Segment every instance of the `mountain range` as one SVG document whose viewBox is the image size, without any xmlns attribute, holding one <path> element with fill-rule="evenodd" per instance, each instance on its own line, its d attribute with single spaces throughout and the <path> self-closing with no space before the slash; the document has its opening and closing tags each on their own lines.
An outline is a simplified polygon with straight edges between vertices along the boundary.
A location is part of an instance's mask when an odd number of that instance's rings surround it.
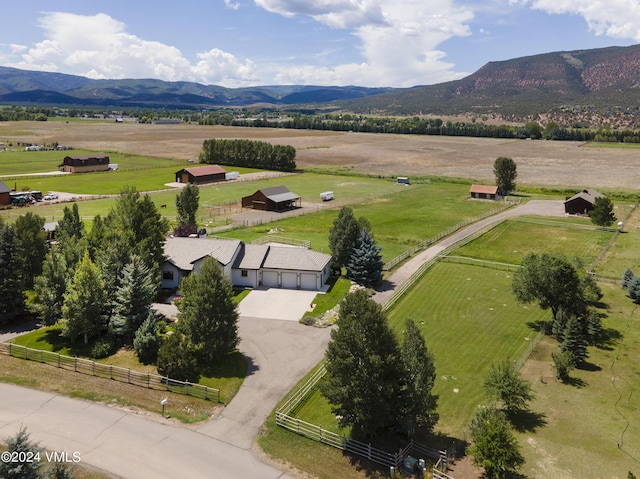
<svg viewBox="0 0 640 479">
<path fill-rule="evenodd" d="M 0 67 L 0 103 L 42 105 L 198 109 L 227 107 L 322 108 L 337 108 L 363 113 L 396 114 L 450 114 L 498 112 L 502 115 L 536 115 L 555 108 L 584 107 L 638 110 L 640 89 L 640 44 L 627 47 L 617 47 L 548 53 L 489 63 L 463 79 L 439 84 L 402 89 L 349 86 L 304 86 L 300 85 L 227 88 L 190 82 L 170 82 L 152 79 L 95 80 L 79 76 Z"/>
</svg>

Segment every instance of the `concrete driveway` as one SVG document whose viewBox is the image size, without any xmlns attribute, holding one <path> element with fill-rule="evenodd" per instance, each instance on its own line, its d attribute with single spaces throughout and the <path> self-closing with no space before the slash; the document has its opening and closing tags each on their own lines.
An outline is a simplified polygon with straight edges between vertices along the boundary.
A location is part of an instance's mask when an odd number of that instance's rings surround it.
<svg viewBox="0 0 640 479">
<path fill-rule="evenodd" d="M 312 310 L 312 304 L 317 293 L 316 291 L 310 291 L 283 289 L 276 288 L 252 290 L 239 304 L 239 313 L 241 317 L 245 317 L 299 321 L 304 315 L 308 311 Z"/>
</svg>

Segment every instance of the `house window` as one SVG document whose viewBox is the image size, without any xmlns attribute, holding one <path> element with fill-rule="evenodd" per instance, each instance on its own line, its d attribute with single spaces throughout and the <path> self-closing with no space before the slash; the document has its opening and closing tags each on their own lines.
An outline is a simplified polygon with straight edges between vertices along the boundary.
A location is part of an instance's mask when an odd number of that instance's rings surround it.
<svg viewBox="0 0 640 479">
<path fill-rule="evenodd" d="M 241 270 L 241 276 L 244 277 L 248 277 L 248 271 L 246 270 Z"/>
<path fill-rule="evenodd" d="M 162 279 L 165 280 L 172 280 L 174 279 L 174 275 L 173 271 L 163 271 L 162 275 Z"/>
</svg>

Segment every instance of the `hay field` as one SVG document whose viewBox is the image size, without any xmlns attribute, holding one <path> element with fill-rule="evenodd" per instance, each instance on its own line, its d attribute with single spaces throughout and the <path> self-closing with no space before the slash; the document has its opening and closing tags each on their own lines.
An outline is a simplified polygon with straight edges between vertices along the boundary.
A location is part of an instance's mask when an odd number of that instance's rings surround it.
<svg viewBox="0 0 640 479">
<path fill-rule="evenodd" d="M 300 167 L 338 166 L 365 173 L 391 175 L 433 175 L 472 178 L 483 181 L 493 181 L 492 164 L 498 156 L 512 157 L 518 166 L 518 183 L 522 185 L 606 188 L 640 190 L 640 150 L 632 148 L 606 148 L 575 142 L 530 141 L 502 139 L 420 136 L 275 129 L 188 125 L 154 125 L 87 120 L 70 122 L 0 122 L 0 142 L 28 141 L 33 143 L 52 142 L 98 151 L 116 151 L 139 155 L 181 159 L 197 158 L 204 140 L 212 138 L 245 138 L 293 145 L 297 150 L 297 162 Z"/>
</svg>

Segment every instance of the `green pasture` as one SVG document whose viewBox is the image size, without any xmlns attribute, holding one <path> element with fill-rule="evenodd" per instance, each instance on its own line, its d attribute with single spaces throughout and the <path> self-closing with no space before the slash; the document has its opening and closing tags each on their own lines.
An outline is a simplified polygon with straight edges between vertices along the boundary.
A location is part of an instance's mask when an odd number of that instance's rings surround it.
<svg viewBox="0 0 640 479">
<path fill-rule="evenodd" d="M 465 185 L 451 184 L 424 184 L 410 188 L 394 189 L 394 193 L 357 204 L 350 205 L 356 217 L 364 217 L 371 223 L 375 241 L 381 247 L 383 260 L 388 261 L 419 243 L 428 239 L 466 219 L 475 217 L 498 206 L 494 203 L 470 201 L 466 195 L 468 189 Z M 237 229 L 228 232 L 218 233 L 220 236 L 237 238 L 249 242 L 266 235 L 275 228 L 280 228 L 280 235 L 297 239 L 311 241 L 312 249 L 328 252 L 328 233 L 338 213 L 338 207 L 330 210 L 321 210 L 316 213 L 289 218 L 262 225 Z"/>
<path fill-rule="evenodd" d="M 628 219 L 620 233 L 603 258 L 596 267 L 596 272 L 599 277 L 604 277 L 617 280 L 621 280 L 623 274 L 628 267 L 632 269 L 636 275 L 640 275 L 640 212 L 637 208 Z"/>
<path fill-rule="evenodd" d="M 78 156 L 94 154 L 97 152 L 86 150 L 63 150 L 61 151 L 20 151 L 14 152 L 8 151 L 0 152 L 0 177 L 23 174 L 33 174 L 59 171 L 58 165 L 62 163 L 63 158 L 67 156 Z M 145 169 L 151 169 L 177 166 L 176 171 L 187 164 L 185 161 L 126 154 L 117 152 L 105 151 L 100 154 L 107 154 L 110 158 L 110 163 L 118 164 L 118 171 L 127 171 Z M 71 176 L 92 176 L 89 174 L 76 174 Z"/>
<path fill-rule="evenodd" d="M 599 283 L 604 293 L 602 311 L 608 316 L 602 321 L 609 339 L 600 347 L 589 347 L 587 365 L 571 372 L 571 384 L 564 384 L 554 379 L 550 354 L 559 348 L 552 338 L 544 339 L 523 370 L 524 377 L 531 381 L 536 398 L 531 404 L 531 410 L 542 417 L 543 424 L 534 431 L 525 431 L 518 435 L 526 462 L 522 472 L 527 477 L 592 477 L 626 479 L 629 471 L 638 476 L 640 472 L 640 418 L 639 412 L 640 364 L 637 359 L 640 348 L 640 311 L 619 286 L 614 284 Z M 547 468 L 552 463 L 556 474 L 550 475 Z"/>
<path fill-rule="evenodd" d="M 434 356 L 437 374 L 435 393 L 439 395 L 438 410 L 441 420 L 436 430 L 460 438 L 465 438 L 468 424 L 478 405 L 486 403 L 482 384 L 492 364 L 507 360 L 517 360 L 527 348 L 529 343 L 539 332 L 530 326 L 544 319 L 549 313 L 541 311 L 536 305 L 526 306 L 518 305 L 510 292 L 511 273 L 474 266 L 445 263 L 437 263 L 416 284 L 388 314 L 390 324 L 400 336 L 406 318 L 412 318 L 420 328 L 430 350 Z M 316 391 L 296 415 L 307 422 L 316 422 L 335 432 L 339 432 L 338 426 L 326 400 Z"/>
<path fill-rule="evenodd" d="M 579 257 L 586 267 L 595 260 L 603 248 L 612 237 L 614 233 L 597 229 L 586 229 L 573 227 L 573 222 L 565 223 L 561 220 L 540 224 L 524 222 L 514 219 L 505 221 L 480 237 L 470 243 L 455 250 L 453 254 L 463 256 L 492 261 L 513 264 L 519 264 L 524 256 L 530 253 L 562 252 L 569 259 Z"/>
</svg>

